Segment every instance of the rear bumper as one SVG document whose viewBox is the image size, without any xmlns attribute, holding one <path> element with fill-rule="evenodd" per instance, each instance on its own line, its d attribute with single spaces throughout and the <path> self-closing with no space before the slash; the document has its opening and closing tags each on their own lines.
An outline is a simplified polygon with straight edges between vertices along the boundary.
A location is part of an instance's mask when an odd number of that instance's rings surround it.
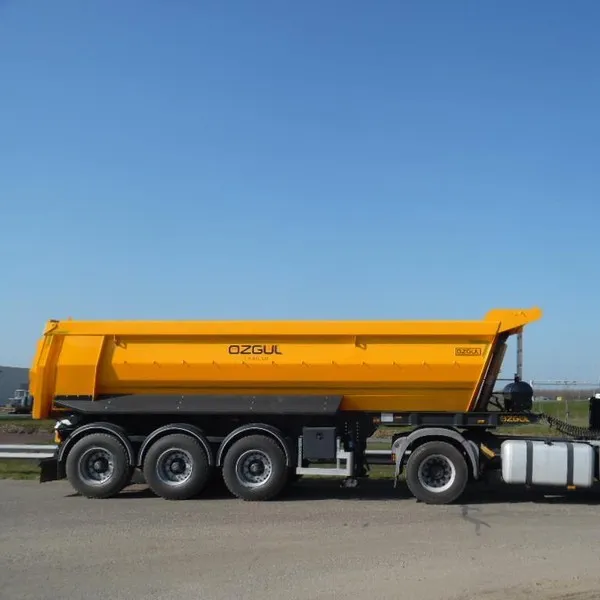
<svg viewBox="0 0 600 600">
<path fill-rule="evenodd" d="M 42 483 L 46 482 L 55 481 L 63 478 L 59 472 L 59 466 L 58 461 L 56 456 L 53 457 L 41 459 L 39 463 L 40 469 L 40 473 L 39 482 Z"/>
</svg>

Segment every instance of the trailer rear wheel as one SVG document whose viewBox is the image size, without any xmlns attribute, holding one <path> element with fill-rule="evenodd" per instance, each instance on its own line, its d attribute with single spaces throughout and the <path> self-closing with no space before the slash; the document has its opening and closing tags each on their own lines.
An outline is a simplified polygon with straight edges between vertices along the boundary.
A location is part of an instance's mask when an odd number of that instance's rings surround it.
<svg viewBox="0 0 600 600">
<path fill-rule="evenodd" d="M 272 499 L 281 493 L 287 484 L 289 474 L 283 450 L 273 439 L 262 435 L 252 435 L 239 440 L 230 447 L 225 456 L 223 463 L 223 479 L 229 491 L 237 497 L 249 501 L 262 501 Z"/>
<path fill-rule="evenodd" d="M 453 502 L 461 496 L 468 482 L 469 476 L 467 463 L 462 453 L 450 443 L 439 441 L 432 441 L 422 445 L 412 452 L 407 462 L 406 471 L 406 479 L 409 490 L 418 500 L 430 504 L 448 504 Z"/>
<path fill-rule="evenodd" d="M 199 495 L 207 486 L 210 476 L 210 467 L 206 451 L 197 440 L 188 435 L 182 434 L 171 434 L 160 438 L 150 446 L 143 463 L 143 473 L 147 484 L 156 495 L 168 500 L 184 500 Z"/>
<path fill-rule="evenodd" d="M 111 497 L 116 495 L 131 481 L 132 468 L 130 464 L 126 448 L 115 436 L 103 433 L 91 433 L 77 441 L 67 455 L 66 464 L 66 475 L 69 482 L 76 491 L 85 497 L 98 499 Z"/>
</svg>

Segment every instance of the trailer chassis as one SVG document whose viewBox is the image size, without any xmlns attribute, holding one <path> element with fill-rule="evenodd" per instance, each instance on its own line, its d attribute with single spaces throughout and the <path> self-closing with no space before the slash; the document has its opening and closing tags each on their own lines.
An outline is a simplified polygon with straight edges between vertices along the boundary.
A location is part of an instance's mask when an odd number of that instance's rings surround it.
<svg viewBox="0 0 600 600">
<path fill-rule="evenodd" d="M 56 423 L 57 450 L 54 457 L 41 462 L 40 482 L 67 478 L 75 489 L 87 497 L 112 497 L 130 482 L 135 471 L 140 471 L 153 492 L 167 499 L 185 499 L 201 494 L 216 471 L 220 471 L 229 490 L 243 500 L 267 500 L 277 497 L 289 483 L 302 476 L 339 477 L 345 487 L 356 487 L 361 479 L 368 477 L 367 440 L 380 426 L 407 428 L 393 437 L 390 452 L 394 467 L 393 482 L 396 487 L 402 475 L 416 499 L 433 504 L 445 504 L 457 501 L 471 482 L 483 479 L 492 471 L 501 471 L 504 483 L 589 488 L 599 478 L 600 422 L 600 398 L 590 398 L 589 428 L 577 427 L 526 409 L 530 391 L 521 387 L 506 395 L 509 410 L 450 413 L 421 412 L 399 413 L 343 413 L 336 410 L 334 401 L 327 397 L 318 403 L 322 412 L 278 414 L 271 410 L 260 414 L 210 414 L 204 408 L 200 414 L 98 413 L 98 405 L 88 402 L 68 402 L 83 408 Z M 564 437 L 541 438 L 499 435 L 494 431 L 503 425 L 525 425 L 543 421 L 563 433 Z M 290 411 L 299 405 L 289 402 Z"/>
</svg>

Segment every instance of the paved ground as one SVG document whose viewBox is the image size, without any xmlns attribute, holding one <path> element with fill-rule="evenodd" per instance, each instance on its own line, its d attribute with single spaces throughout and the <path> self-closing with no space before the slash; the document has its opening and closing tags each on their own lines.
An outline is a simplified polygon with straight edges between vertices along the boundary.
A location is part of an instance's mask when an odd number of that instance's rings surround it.
<svg viewBox="0 0 600 600">
<path fill-rule="evenodd" d="M 490 492 L 463 506 L 441 507 L 421 505 L 406 497 L 404 490 L 392 491 L 388 482 L 374 482 L 361 490 L 339 490 L 333 483 L 303 483 L 285 500 L 268 503 L 243 503 L 217 490 L 209 499 L 170 503 L 152 496 L 140 485 L 116 499 L 98 502 L 74 496 L 64 482 L 39 485 L 35 482 L 0 481 L 0 599 L 53 599 L 201 600 L 250 599 L 275 600 L 353 598 L 436 600 L 589 600 L 600 598 L 599 494 L 552 499 L 518 493 L 498 495 Z"/>
</svg>

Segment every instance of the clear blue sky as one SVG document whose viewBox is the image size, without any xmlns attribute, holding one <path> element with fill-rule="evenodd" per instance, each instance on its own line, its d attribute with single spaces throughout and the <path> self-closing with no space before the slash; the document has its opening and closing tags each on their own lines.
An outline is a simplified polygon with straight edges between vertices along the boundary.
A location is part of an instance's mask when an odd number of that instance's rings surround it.
<svg viewBox="0 0 600 600">
<path fill-rule="evenodd" d="M 491 307 L 540 305 L 545 319 L 529 328 L 524 351 L 528 378 L 600 378 L 600 66 L 600 2 L 479 2 L 417 1 L 241 2 L 75 1 L 30 2 L 0 1 L 0 141 L 1 297 L 0 364 L 29 365 L 37 338 L 48 318 L 112 319 L 303 318 L 363 319 L 480 318 Z"/>
</svg>

